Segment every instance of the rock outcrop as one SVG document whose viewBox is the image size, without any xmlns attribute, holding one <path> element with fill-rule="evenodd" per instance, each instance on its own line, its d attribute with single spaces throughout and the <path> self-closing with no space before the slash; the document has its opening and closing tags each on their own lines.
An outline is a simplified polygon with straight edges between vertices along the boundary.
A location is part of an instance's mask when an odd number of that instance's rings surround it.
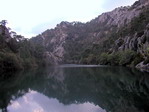
<svg viewBox="0 0 149 112">
<path fill-rule="evenodd" d="M 146 56 L 146 49 L 148 48 L 149 44 L 149 29 L 147 24 L 145 22 L 146 26 L 142 30 L 141 32 L 132 32 L 132 34 L 125 34 L 125 36 L 120 34 L 119 32 L 124 33 L 126 33 L 119 30 L 123 30 L 125 28 L 130 27 L 133 19 L 139 17 L 141 13 L 148 9 L 149 5 L 149 0 L 140 0 L 135 2 L 132 6 L 122 7 L 117 8 L 110 12 L 104 13 L 99 16 L 96 18 L 86 23 L 74 22 L 71 23 L 67 22 L 62 22 L 59 24 L 53 29 L 48 30 L 37 36 L 30 39 L 31 42 L 42 45 L 46 50 L 45 54 L 44 55 L 48 61 L 49 61 L 53 64 L 70 63 L 80 63 L 82 59 L 84 59 L 85 56 L 88 61 L 93 56 L 99 54 L 103 52 L 112 52 L 123 51 L 129 49 L 134 51 L 142 55 L 144 55 L 144 59 Z"/>
<path fill-rule="evenodd" d="M 121 50 L 121 51 L 129 49 L 137 52 L 138 53 L 143 54 L 141 55 L 145 55 L 146 51 L 147 53 L 147 49 L 149 46 L 149 24 L 148 24 L 145 29 L 146 30 L 144 30 L 141 32 L 137 32 L 133 35 L 132 36 L 128 36 L 122 37 L 116 40 L 115 43 L 113 50 L 113 51 L 117 52 L 115 51 Z"/>
<path fill-rule="evenodd" d="M 149 72 L 149 63 L 145 64 L 144 62 L 140 62 L 140 63 L 136 65 L 136 69 L 137 68 L 142 71 L 146 71 Z"/>
</svg>

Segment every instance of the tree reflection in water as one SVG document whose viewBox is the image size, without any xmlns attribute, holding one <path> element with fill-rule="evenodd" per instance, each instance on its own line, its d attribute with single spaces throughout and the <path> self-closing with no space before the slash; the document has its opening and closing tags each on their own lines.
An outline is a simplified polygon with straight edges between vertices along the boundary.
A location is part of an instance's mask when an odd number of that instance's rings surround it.
<svg viewBox="0 0 149 112">
<path fill-rule="evenodd" d="M 89 102 L 99 106 L 107 111 L 116 112 L 133 112 L 131 111 L 138 112 L 148 112 L 149 108 L 149 75 L 146 73 L 140 72 L 134 69 L 125 68 L 121 67 L 87 67 L 81 66 L 77 67 L 77 66 L 73 67 L 65 66 L 59 67 L 51 67 L 46 69 L 42 69 L 34 71 L 28 71 L 21 73 L 17 73 L 11 76 L 14 76 L 6 79 L 2 78 L 0 80 L 0 107 L 3 112 L 7 112 L 7 107 L 10 103 L 10 101 L 14 100 L 19 98 L 25 94 L 28 93 L 29 89 L 34 90 L 45 95 L 50 98 L 55 98 L 65 105 L 75 104 L 76 102 L 80 104 L 82 103 Z"/>
</svg>

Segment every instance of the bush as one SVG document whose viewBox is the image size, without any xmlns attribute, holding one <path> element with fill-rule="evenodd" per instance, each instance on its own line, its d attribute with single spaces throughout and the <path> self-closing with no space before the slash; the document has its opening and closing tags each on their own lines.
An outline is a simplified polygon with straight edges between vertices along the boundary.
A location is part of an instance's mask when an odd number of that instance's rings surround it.
<svg viewBox="0 0 149 112">
<path fill-rule="evenodd" d="M 144 62 L 144 64 L 148 64 L 149 62 L 149 56 L 147 57 L 146 58 Z"/>
<path fill-rule="evenodd" d="M 23 59 L 23 67 L 26 68 L 31 68 L 29 69 L 36 67 L 37 67 L 37 65 L 34 60 L 35 59 L 30 58 L 27 58 Z"/>
<path fill-rule="evenodd" d="M 113 53 L 110 54 L 106 53 L 102 53 L 99 58 L 99 63 L 101 64 L 103 64 L 108 65 L 106 64 L 115 65 L 127 65 L 131 63 L 134 59 L 136 55 L 136 52 L 131 50 L 126 50 L 124 51 L 120 51 Z M 136 61 L 135 63 L 137 63 Z M 137 59 L 136 60 L 137 62 Z"/>
<path fill-rule="evenodd" d="M 110 64 L 111 65 L 119 65 L 120 57 L 120 55 L 118 51 L 117 53 L 113 53 L 108 55 L 108 61 Z"/>
<path fill-rule="evenodd" d="M 136 66 L 136 65 L 144 60 L 143 56 L 141 54 L 137 54 L 131 64 L 131 66 Z"/>
<path fill-rule="evenodd" d="M 126 50 L 120 53 L 120 58 L 119 65 L 127 65 L 131 63 L 134 59 L 136 55 L 136 52 L 131 50 Z"/>
<path fill-rule="evenodd" d="M 109 54 L 107 53 L 103 53 L 99 56 L 99 60 L 98 58 L 100 64 L 106 65 L 107 63 L 108 65 L 108 58 Z"/>
<path fill-rule="evenodd" d="M 0 68 L 4 70 L 10 70 L 14 71 L 19 69 L 23 69 L 21 62 L 21 59 L 13 53 L 6 53 L 0 52 Z"/>
<path fill-rule="evenodd" d="M 96 57 L 92 54 L 91 54 L 86 58 L 87 64 L 93 64 L 98 63 L 96 61 Z"/>
</svg>

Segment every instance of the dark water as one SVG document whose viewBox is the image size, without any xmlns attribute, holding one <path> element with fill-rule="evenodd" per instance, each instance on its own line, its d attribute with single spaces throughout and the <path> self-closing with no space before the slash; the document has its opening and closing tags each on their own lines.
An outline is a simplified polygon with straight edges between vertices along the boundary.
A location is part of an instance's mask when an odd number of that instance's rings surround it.
<svg viewBox="0 0 149 112">
<path fill-rule="evenodd" d="M 13 73 L 1 74 L 0 81 L 0 112 L 149 112 L 149 74 L 147 73 L 140 72 L 136 70 L 127 68 L 117 67 L 95 66 L 84 66 L 64 65 L 64 66 L 45 68 L 47 69 L 40 69 L 31 71 L 12 74 Z"/>
</svg>

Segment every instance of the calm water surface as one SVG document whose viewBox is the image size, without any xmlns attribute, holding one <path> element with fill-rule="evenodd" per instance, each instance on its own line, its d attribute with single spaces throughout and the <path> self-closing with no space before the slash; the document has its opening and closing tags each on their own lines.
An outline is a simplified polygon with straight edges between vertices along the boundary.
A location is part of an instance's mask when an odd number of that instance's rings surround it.
<svg viewBox="0 0 149 112">
<path fill-rule="evenodd" d="M 0 112 L 149 112 L 149 74 L 137 71 L 138 70 L 133 69 L 118 67 L 95 66 L 93 65 L 88 66 L 78 65 L 61 65 L 63 66 L 52 67 L 30 71 L 23 72 L 19 73 L 13 73 L 1 74 L 0 81 Z"/>
</svg>

